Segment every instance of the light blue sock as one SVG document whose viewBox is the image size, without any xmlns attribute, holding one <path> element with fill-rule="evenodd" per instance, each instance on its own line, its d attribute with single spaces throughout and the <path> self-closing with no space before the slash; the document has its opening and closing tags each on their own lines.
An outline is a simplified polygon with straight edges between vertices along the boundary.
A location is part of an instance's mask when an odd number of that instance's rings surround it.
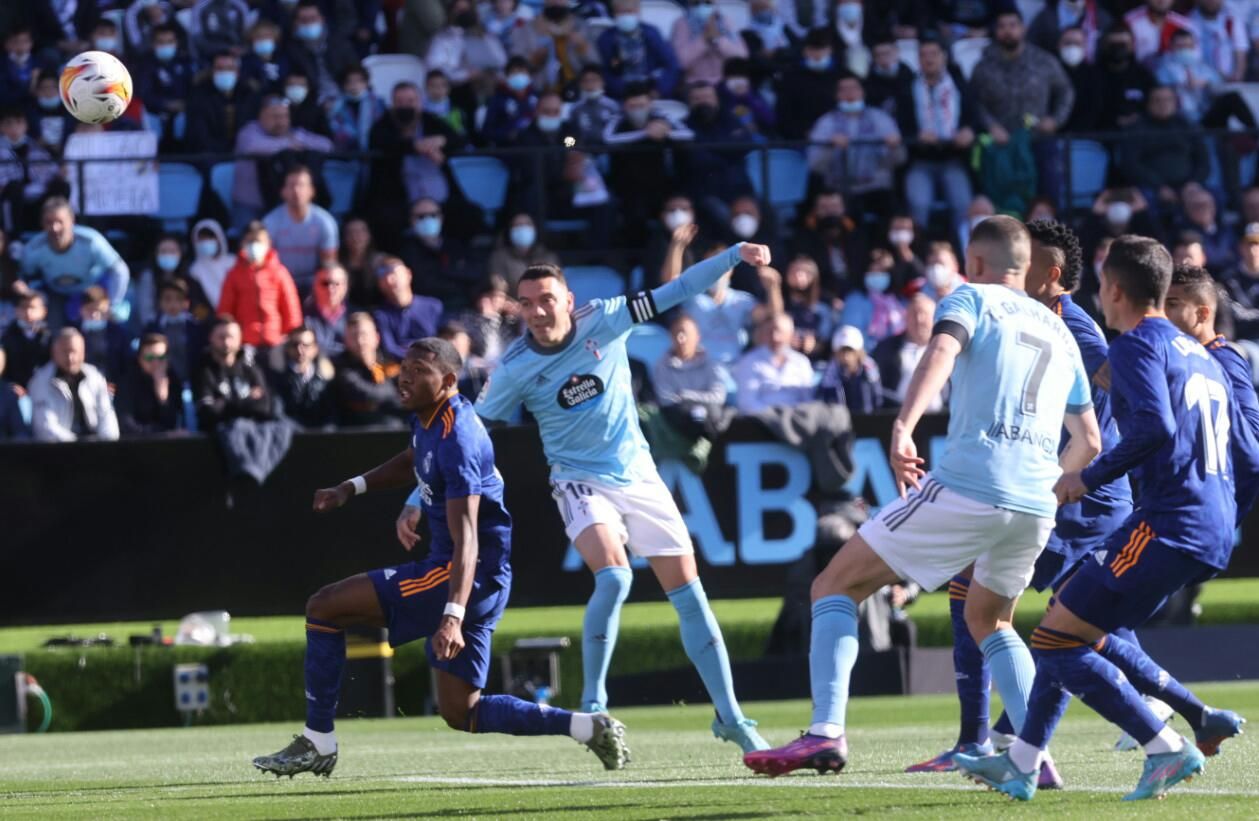
<svg viewBox="0 0 1259 821">
<path fill-rule="evenodd" d="M 1036 665 L 1026 645 L 1012 629 L 995 631 L 979 645 L 989 665 L 992 679 L 1001 697 L 1004 709 L 1016 732 L 1021 732 L 1027 711 L 1027 707 L 1036 673 Z"/>
<path fill-rule="evenodd" d="M 814 705 L 812 719 L 814 725 L 826 723 L 844 727 L 849 690 L 850 675 L 858 654 L 858 605 L 847 595 L 831 595 L 819 599 L 812 604 L 812 627 L 810 653 L 810 672 L 812 696 Z"/>
<path fill-rule="evenodd" d="M 735 697 L 729 660 L 719 625 L 712 613 L 700 580 L 695 580 L 666 594 L 679 615 L 681 637 L 685 651 L 700 675 L 722 724 L 735 724 L 745 719 Z"/>
<path fill-rule="evenodd" d="M 582 707 L 594 703 L 607 708 L 606 678 L 618 633 L 621 607 L 630 592 L 632 573 L 629 567 L 609 566 L 594 573 L 595 589 L 587 605 L 584 617 L 582 647 L 583 680 Z"/>
</svg>

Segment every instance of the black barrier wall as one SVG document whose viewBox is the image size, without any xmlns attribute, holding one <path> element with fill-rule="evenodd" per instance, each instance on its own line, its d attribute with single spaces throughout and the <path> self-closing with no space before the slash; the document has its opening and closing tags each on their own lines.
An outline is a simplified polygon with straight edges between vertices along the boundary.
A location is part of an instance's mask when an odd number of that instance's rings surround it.
<svg viewBox="0 0 1259 821">
<path fill-rule="evenodd" d="M 323 584 L 374 567 L 401 563 L 409 558 L 395 540 L 393 522 L 408 490 L 357 497 L 338 512 L 317 516 L 310 510 L 314 488 L 335 484 L 382 461 L 407 444 L 406 434 L 395 432 L 303 433 L 264 487 L 231 494 L 215 444 L 202 437 L 60 444 L 19 444 L 0 446 L 0 621 L 5 624 L 171 617 L 198 610 L 224 608 L 237 615 L 300 613 L 308 595 Z M 813 545 L 815 514 L 807 496 L 812 477 L 804 455 L 776 442 L 753 420 L 737 420 L 727 436 L 715 446 L 702 479 L 673 462 L 662 465 L 662 475 L 674 491 L 694 537 L 706 587 L 714 598 L 782 595 L 787 567 Z M 589 577 L 569 548 L 551 497 L 544 457 L 534 428 L 495 429 L 493 436 L 514 522 L 514 605 L 584 603 L 591 589 Z M 854 487 L 875 504 L 886 504 L 895 492 L 885 458 L 891 416 L 855 419 Z M 928 418 L 920 426 L 920 450 L 929 459 L 945 433 L 944 417 Z M 1236 553 L 1230 575 L 1259 575 L 1259 553 L 1243 543 Z M 634 599 L 660 598 L 659 586 L 645 578 L 634 589 Z M 1259 521 L 1252 517 L 1245 532 L 1259 532 Z"/>
</svg>

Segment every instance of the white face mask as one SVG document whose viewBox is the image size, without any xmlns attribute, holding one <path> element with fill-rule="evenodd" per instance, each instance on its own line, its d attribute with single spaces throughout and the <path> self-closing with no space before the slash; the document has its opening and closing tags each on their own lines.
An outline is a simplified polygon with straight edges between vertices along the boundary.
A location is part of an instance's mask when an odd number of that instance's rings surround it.
<svg viewBox="0 0 1259 821">
<path fill-rule="evenodd" d="M 739 214 L 732 218 L 732 231 L 740 238 L 746 240 L 754 236 L 759 226 L 759 222 L 755 216 L 748 214 Z"/>
<path fill-rule="evenodd" d="M 950 284 L 955 278 L 954 272 L 944 265 L 940 263 L 934 263 L 927 266 L 925 272 L 926 278 L 933 288 L 940 289 Z"/>
<path fill-rule="evenodd" d="M 914 235 L 912 230 L 899 229 L 889 231 L 888 238 L 890 243 L 895 246 L 908 245 L 912 243 Z"/>
<path fill-rule="evenodd" d="M 1075 67 L 1079 65 L 1084 61 L 1085 55 L 1085 50 L 1083 46 L 1073 45 L 1062 46 L 1060 52 L 1060 56 L 1064 64 L 1070 67 Z"/>
<path fill-rule="evenodd" d="M 691 211 L 684 209 L 673 209 L 665 214 L 664 221 L 667 228 L 671 231 L 693 222 L 693 215 Z"/>
<path fill-rule="evenodd" d="M 1133 209 L 1130 203 L 1122 201 L 1116 201 L 1108 204 L 1106 209 L 1107 219 L 1113 225 L 1119 226 L 1126 225 L 1132 217 Z"/>
</svg>

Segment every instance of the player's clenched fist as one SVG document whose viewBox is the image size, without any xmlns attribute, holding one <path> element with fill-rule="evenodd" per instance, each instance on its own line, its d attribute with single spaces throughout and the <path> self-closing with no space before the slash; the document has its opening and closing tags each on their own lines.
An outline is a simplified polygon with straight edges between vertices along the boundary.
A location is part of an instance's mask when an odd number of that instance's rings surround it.
<svg viewBox="0 0 1259 821">
<path fill-rule="evenodd" d="M 749 243 L 745 243 L 741 245 L 739 250 L 742 261 L 753 266 L 765 266 L 770 264 L 771 260 L 771 255 L 769 246 Z"/>
<path fill-rule="evenodd" d="M 347 483 L 342 483 L 336 487 L 316 490 L 313 503 L 314 512 L 327 512 L 338 508 L 345 504 L 354 493 L 353 487 Z"/>
<path fill-rule="evenodd" d="M 1078 501 L 1089 492 L 1089 488 L 1084 484 L 1079 470 L 1062 474 L 1054 487 L 1054 492 L 1059 505 L 1071 504 Z"/>
</svg>

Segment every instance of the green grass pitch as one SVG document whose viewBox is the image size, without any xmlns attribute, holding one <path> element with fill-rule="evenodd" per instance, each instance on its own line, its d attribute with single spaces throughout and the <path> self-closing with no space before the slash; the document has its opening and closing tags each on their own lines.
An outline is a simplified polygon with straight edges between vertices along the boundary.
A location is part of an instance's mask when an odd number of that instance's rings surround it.
<svg viewBox="0 0 1259 821">
<path fill-rule="evenodd" d="M 279 780 L 251 769 L 250 757 L 283 747 L 296 726 L 266 725 L 8 737 L 0 744 L 0 816 L 20 818 L 488 818 L 727 819 L 875 814 L 882 817 L 970 818 L 1012 814 L 1072 818 L 1259 818 L 1259 740 L 1249 735 L 1227 743 L 1198 780 L 1174 789 L 1166 801 L 1124 805 L 1118 800 L 1140 776 L 1141 754 L 1110 751 L 1118 732 L 1078 703 L 1073 704 L 1052 748 L 1069 786 L 1063 793 L 1042 792 L 1031 805 L 1015 805 L 952 774 L 905 775 L 903 767 L 946 748 L 955 733 L 956 702 L 951 696 L 857 698 L 849 709 L 852 761 L 840 776 L 798 774 L 774 780 L 753 776 L 742 767 L 735 747 L 714 741 L 707 729 L 712 713 L 704 706 L 684 706 L 626 709 L 619 716 L 627 723 L 634 761 L 624 772 L 606 773 L 590 754 L 568 739 L 467 735 L 449 731 L 433 718 L 347 721 L 338 726 L 342 758 L 331 780 L 305 775 Z M 790 740 L 808 720 L 808 704 L 801 702 L 765 702 L 746 705 L 772 744 Z M 1259 717 L 1259 683 L 1201 685 L 1199 692 L 1209 702 Z"/>
</svg>

